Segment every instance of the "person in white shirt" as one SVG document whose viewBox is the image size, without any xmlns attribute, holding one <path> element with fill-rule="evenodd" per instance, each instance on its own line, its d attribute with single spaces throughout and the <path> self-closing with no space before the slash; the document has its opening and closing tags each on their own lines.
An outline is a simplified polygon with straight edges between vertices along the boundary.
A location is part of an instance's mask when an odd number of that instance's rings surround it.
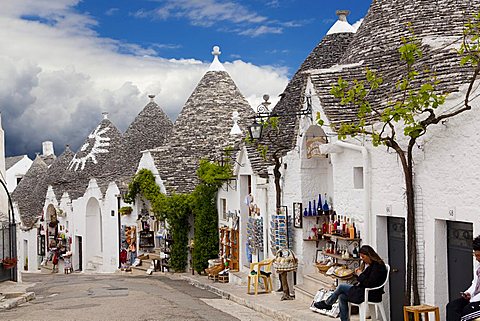
<svg viewBox="0 0 480 321">
<path fill-rule="evenodd" d="M 473 280 L 471 286 L 461 294 L 461 297 L 452 301 L 447 304 L 446 309 L 447 321 L 464 321 L 473 320 L 480 317 L 480 236 L 478 236 L 472 241 L 473 254 L 476 260 Z"/>
</svg>

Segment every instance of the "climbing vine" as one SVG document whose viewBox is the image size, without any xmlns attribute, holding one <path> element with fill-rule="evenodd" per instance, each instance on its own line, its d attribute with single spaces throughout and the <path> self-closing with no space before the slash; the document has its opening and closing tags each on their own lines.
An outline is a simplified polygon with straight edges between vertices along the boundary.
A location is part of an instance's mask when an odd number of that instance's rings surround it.
<svg viewBox="0 0 480 321">
<path fill-rule="evenodd" d="M 140 195 L 150 202 L 151 208 L 157 219 L 167 221 L 173 242 L 171 250 L 171 266 L 174 271 L 184 271 L 187 265 L 188 257 L 188 249 L 189 219 L 193 213 L 195 218 L 194 235 L 193 267 L 200 273 L 208 266 L 208 259 L 217 258 L 219 249 L 218 224 L 218 216 L 216 204 L 216 192 L 226 179 L 230 178 L 232 174 L 231 164 L 227 163 L 222 165 L 206 160 L 201 160 L 197 173 L 200 183 L 191 194 L 178 194 L 174 193 L 168 196 L 161 192 L 153 174 L 150 170 L 142 169 L 136 174 L 130 184 L 124 199 L 126 203 L 134 203 L 136 198 Z"/>
<path fill-rule="evenodd" d="M 134 177 L 130 183 L 128 191 L 124 198 L 125 202 L 130 203 L 134 203 L 137 196 L 141 195 L 150 202 L 151 208 L 157 219 L 167 221 L 173 242 L 171 249 L 171 253 L 170 264 L 173 271 L 184 271 L 187 265 L 188 255 L 187 247 L 188 243 L 189 219 L 191 212 L 191 194 L 173 194 L 170 196 L 161 193 L 159 186 L 156 184 L 154 174 L 149 170 L 142 168 Z"/>
<path fill-rule="evenodd" d="M 232 176 L 232 171 L 229 163 L 221 165 L 204 160 L 201 160 L 197 173 L 201 183 L 194 190 L 193 195 L 194 205 L 192 209 L 195 217 L 194 230 L 194 238 L 193 265 L 195 270 L 200 273 L 208 267 L 208 260 L 214 258 L 218 258 L 219 246 L 218 223 L 218 215 L 216 203 L 217 190 L 221 187 L 224 181 Z"/>
</svg>

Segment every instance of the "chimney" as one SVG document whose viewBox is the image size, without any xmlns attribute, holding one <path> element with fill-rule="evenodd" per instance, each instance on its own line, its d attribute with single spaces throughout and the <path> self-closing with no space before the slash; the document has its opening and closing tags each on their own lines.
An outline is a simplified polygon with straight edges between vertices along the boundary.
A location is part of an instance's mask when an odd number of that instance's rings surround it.
<svg viewBox="0 0 480 321">
<path fill-rule="evenodd" d="M 345 22 L 347 21 L 347 17 L 350 13 L 350 11 L 348 10 L 337 10 L 336 13 L 337 17 L 338 15 L 338 20 L 341 21 L 345 21 Z"/>
<path fill-rule="evenodd" d="M 54 155 L 54 151 L 53 142 L 51 141 L 46 141 L 42 143 L 42 156 L 49 156 Z"/>
</svg>

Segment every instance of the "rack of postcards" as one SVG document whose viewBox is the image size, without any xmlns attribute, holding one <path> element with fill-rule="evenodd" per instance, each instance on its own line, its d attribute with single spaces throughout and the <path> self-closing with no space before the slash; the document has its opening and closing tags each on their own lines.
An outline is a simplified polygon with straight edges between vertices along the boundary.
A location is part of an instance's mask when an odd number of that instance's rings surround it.
<svg viewBox="0 0 480 321">
<path fill-rule="evenodd" d="M 263 252 L 263 245 L 264 247 L 263 238 L 263 217 L 254 218 L 256 217 L 250 217 L 247 223 L 247 227 L 248 247 L 250 252 L 254 255 L 259 254 L 259 252 Z"/>
<path fill-rule="evenodd" d="M 293 243 L 292 225 L 287 212 L 287 207 L 281 207 L 277 212 L 277 214 L 272 216 L 270 223 L 270 243 L 271 251 L 274 253 L 280 249 L 284 249 L 292 247 Z"/>
</svg>

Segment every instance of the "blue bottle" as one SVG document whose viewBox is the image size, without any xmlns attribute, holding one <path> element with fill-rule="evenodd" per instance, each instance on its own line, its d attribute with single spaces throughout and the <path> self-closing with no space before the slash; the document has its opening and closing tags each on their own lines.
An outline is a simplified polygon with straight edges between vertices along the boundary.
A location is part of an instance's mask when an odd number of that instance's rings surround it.
<svg viewBox="0 0 480 321">
<path fill-rule="evenodd" d="M 315 216 L 317 215 L 316 207 L 317 209 L 315 198 L 313 201 L 313 206 L 312 215 Z"/>
<path fill-rule="evenodd" d="M 308 216 L 312 216 L 313 215 L 312 212 L 312 204 L 310 200 L 309 203 Z"/>
<path fill-rule="evenodd" d="M 323 206 L 323 210 L 326 214 L 329 210 L 329 206 L 327 202 L 327 196 L 325 192 L 325 201 Z"/>
</svg>

